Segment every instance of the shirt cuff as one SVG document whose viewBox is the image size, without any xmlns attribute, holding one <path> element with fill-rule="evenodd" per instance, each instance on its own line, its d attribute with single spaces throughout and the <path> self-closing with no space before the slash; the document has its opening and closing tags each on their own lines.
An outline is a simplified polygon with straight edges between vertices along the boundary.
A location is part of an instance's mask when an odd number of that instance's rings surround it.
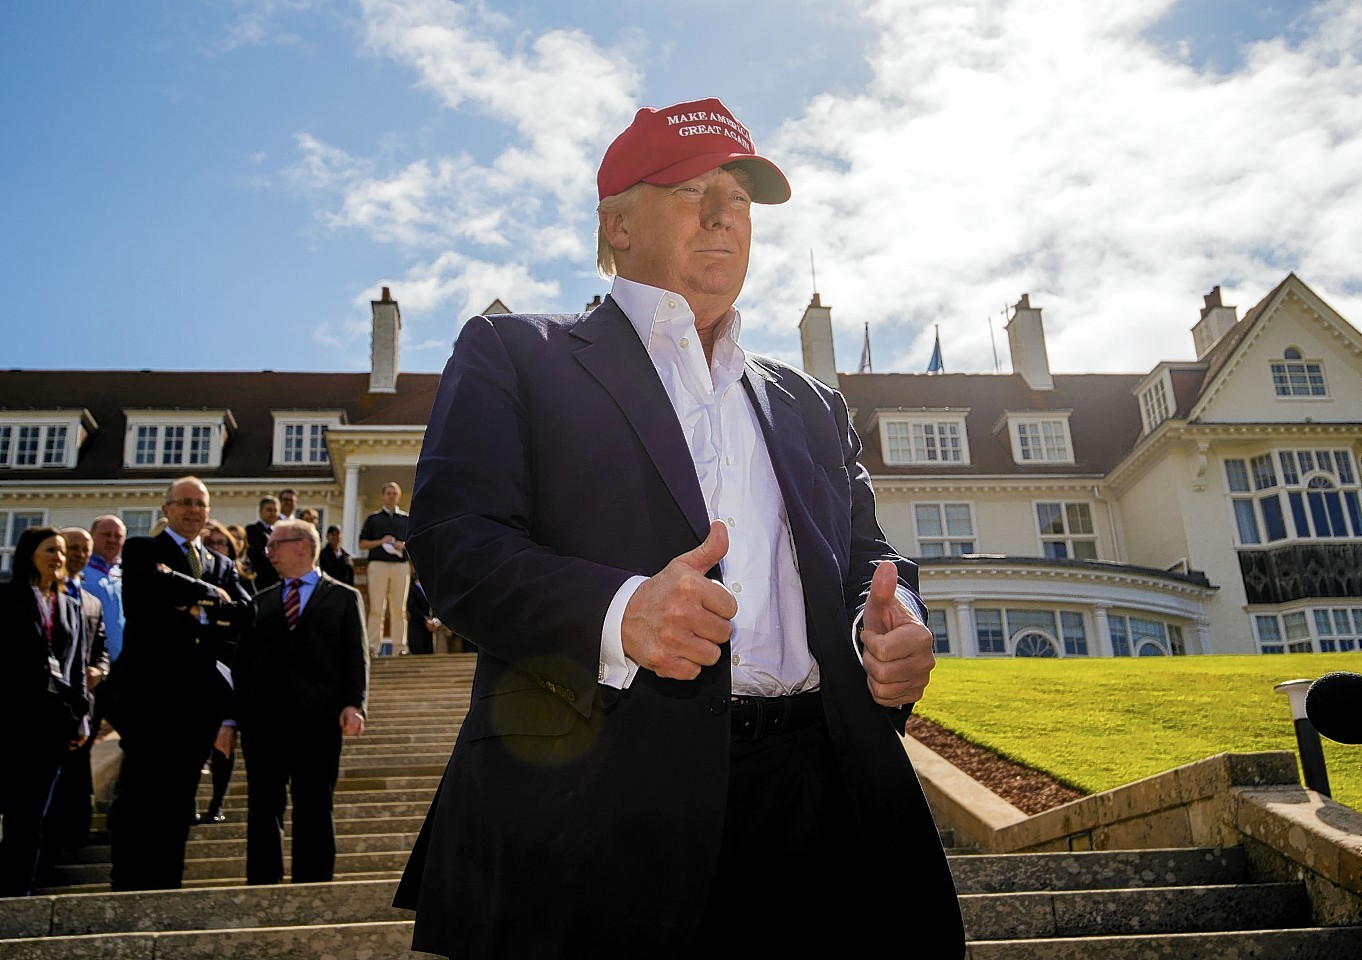
<svg viewBox="0 0 1362 960">
<path fill-rule="evenodd" d="M 853 648 L 863 666 L 863 645 L 859 638 L 864 612 L 863 606 L 857 613 L 852 624 L 851 636 Z M 916 617 L 911 592 L 901 584 L 896 587 L 895 594 L 897 599 Z"/>
<path fill-rule="evenodd" d="M 639 666 L 625 655 L 622 643 L 622 621 L 625 609 L 630 599 L 647 578 L 640 576 L 634 576 L 625 581 L 618 590 L 607 610 L 602 627 L 598 683 L 620 690 L 629 689 Z"/>
</svg>

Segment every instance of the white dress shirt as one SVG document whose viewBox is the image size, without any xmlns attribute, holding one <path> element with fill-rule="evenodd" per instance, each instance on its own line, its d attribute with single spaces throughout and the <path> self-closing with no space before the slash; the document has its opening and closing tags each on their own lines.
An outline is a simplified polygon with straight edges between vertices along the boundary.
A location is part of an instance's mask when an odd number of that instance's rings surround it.
<svg viewBox="0 0 1362 960">
<path fill-rule="evenodd" d="M 730 547 L 720 566 L 723 581 L 735 596 L 738 608 L 731 637 L 733 694 L 775 696 L 816 689 L 819 670 L 807 644 L 804 599 L 787 514 L 756 415 L 742 385 L 746 356 L 737 342 L 741 318 L 735 309 L 714 344 L 712 363 L 708 364 L 687 301 L 680 295 L 617 277 L 610 293 L 630 321 L 645 346 L 683 429 L 710 519 L 722 520 L 728 528 Z M 646 577 L 633 577 L 622 585 L 608 609 L 602 629 L 600 683 L 627 689 L 639 666 L 623 654 L 621 627 L 625 606 Z"/>
</svg>

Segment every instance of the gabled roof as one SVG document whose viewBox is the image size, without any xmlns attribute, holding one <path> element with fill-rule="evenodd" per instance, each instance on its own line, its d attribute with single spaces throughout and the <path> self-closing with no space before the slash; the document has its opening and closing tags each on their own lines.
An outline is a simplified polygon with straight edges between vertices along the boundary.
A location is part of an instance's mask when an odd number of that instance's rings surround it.
<svg viewBox="0 0 1362 960">
<path fill-rule="evenodd" d="M 207 477 L 244 478 L 274 475 L 331 477 L 329 466 L 273 465 L 274 412 L 344 411 L 347 425 L 403 425 L 424 429 L 439 381 L 439 374 L 401 373 L 395 393 L 368 393 L 369 373 L 81 371 L 0 371 L 0 412 L 13 415 L 27 409 L 89 409 L 100 428 L 85 442 L 75 469 L 7 469 L 0 473 L 1 480 L 79 480 L 172 478 L 186 471 L 183 467 L 126 469 L 123 464 L 126 411 L 228 409 L 238 425 L 224 448 L 221 468 L 195 470 Z"/>
<path fill-rule="evenodd" d="M 864 444 L 863 465 L 875 476 L 1006 475 L 1098 475 L 1107 473 L 1137 442 L 1142 428 L 1137 399 L 1131 392 L 1143 374 L 1055 374 L 1053 391 L 1033 391 L 1018 374 L 927 374 L 923 373 L 865 374 L 840 373 L 839 386 L 855 413 L 855 426 Z M 885 465 L 878 430 L 868 429 L 876 411 L 914 412 L 944 408 L 968 408 L 966 423 L 971 459 L 969 466 L 927 465 Z M 1007 413 L 1017 414 L 1068 410 L 1075 462 L 1071 464 L 1015 464 L 1007 431 L 994 428 Z"/>
</svg>

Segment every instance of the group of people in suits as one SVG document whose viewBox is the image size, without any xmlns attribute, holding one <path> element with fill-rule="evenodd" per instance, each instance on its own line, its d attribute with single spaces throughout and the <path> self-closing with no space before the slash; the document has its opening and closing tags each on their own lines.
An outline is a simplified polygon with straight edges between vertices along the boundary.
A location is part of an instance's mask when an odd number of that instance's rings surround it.
<svg viewBox="0 0 1362 960">
<path fill-rule="evenodd" d="M 470 708 L 394 901 L 416 911 L 414 949 L 459 958 L 765 956 L 802 954 L 822 942 L 845 954 L 881 952 L 891 940 L 908 956 L 955 960 L 965 954 L 961 915 L 939 835 L 899 736 L 935 665 L 914 565 L 886 543 L 845 401 L 838 392 L 784 363 L 743 351 L 735 303 L 746 276 L 754 204 L 784 203 L 792 192 L 781 170 L 754 151 L 749 132 L 719 100 L 713 98 L 639 112 L 606 150 L 598 172 L 598 267 L 614 280 L 609 298 L 585 315 L 476 316 L 465 323 L 440 382 L 417 471 L 407 543 L 436 616 L 479 646 Z"/>
<path fill-rule="evenodd" d="M 284 878 L 282 844 L 285 791 L 292 780 L 294 801 L 293 878 L 297 881 L 330 880 L 336 859 L 331 806 L 343 736 L 362 733 L 369 665 L 360 597 L 354 587 L 323 574 L 316 565 L 322 546 L 315 525 L 301 520 L 277 521 L 263 546 L 264 555 L 283 580 L 254 594 L 234 559 L 223 526 L 210 521 L 210 495 L 202 480 L 186 476 L 171 484 L 162 508 L 166 528 L 156 536 L 122 539 L 86 570 L 85 582 L 100 584 L 101 595 L 53 572 L 81 559 L 80 531 L 68 532 L 76 557 L 68 561 L 68 540 L 53 529 L 28 531 L 15 549 L 15 577 L 0 596 L 0 713 L 11 729 L 38 730 L 33 736 L 5 738 L 0 810 L 4 818 L 0 862 L 5 892 L 18 896 L 33 889 L 42 819 L 58 768 L 90 733 L 90 690 L 98 683 L 98 710 L 118 732 L 122 760 L 109 815 L 114 890 L 174 888 L 182 883 L 186 842 L 201 768 L 212 749 L 230 757 L 240 733 L 248 783 L 247 864 L 251 883 L 274 883 Z M 90 639 L 116 620 L 120 647 L 113 664 Z"/>
</svg>

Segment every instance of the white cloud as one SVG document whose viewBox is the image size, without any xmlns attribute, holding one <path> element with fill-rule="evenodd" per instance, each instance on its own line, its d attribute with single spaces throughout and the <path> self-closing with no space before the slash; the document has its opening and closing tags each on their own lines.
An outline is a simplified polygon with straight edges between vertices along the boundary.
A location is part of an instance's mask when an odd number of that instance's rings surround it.
<svg viewBox="0 0 1362 960">
<path fill-rule="evenodd" d="M 362 324 L 367 336 L 371 300 L 379 298 L 382 286 L 389 287 L 392 295 L 400 304 L 403 318 L 403 350 L 449 349 L 464 320 L 483 311 L 497 298 L 510 299 L 509 308 L 524 312 L 548 312 L 561 309 L 559 287 L 556 282 L 537 278 L 527 265 L 514 262 L 496 262 L 473 258 L 451 251 L 413 266 L 399 277 L 380 280 L 354 295 L 353 304 L 364 317 Z"/>
<path fill-rule="evenodd" d="M 531 37 L 503 37 L 508 22 L 482 4 L 423 0 L 362 0 L 363 36 L 367 50 L 410 67 L 443 108 L 504 128 L 489 157 L 478 143 L 458 155 L 408 158 L 397 163 L 349 152 L 306 132 L 297 135 L 298 157 L 285 173 L 293 187 L 322 203 L 317 218 L 334 231 L 355 231 L 424 259 L 393 285 L 407 320 L 449 310 L 460 320 L 500 296 L 518 299 L 517 308 L 554 309 L 559 286 L 542 275 L 554 269 L 590 260 L 594 249 L 594 174 L 602 146 L 629 120 L 641 78 L 626 58 L 614 55 L 577 30 L 550 30 Z M 382 145 L 381 154 L 401 153 L 391 143 Z"/>
<path fill-rule="evenodd" d="M 1171 6 L 1171 0 L 1113 7 L 1074 0 L 875 0 L 862 8 L 882 29 L 870 86 L 855 97 L 821 96 L 763 146 L 790 174 L 796 197 L 787 207 L 759 211 L 753 271 L 745 297 L 745 324 L 787 327 L 808 302 L 808 249 L 816 250 L 820 290 L 844 333 L 870 320 L 878 368 L 923 369 L 931 348 L 932 323 L 940 322 L 948 369 L 992 369 L 987 320 L 992 315 L 1005 359 L 999 312 L 1025 292 L 1044 309 L 1052 364 L 1057 371 L 1146 369 L 1159 359 L 1188 356 L 1201 295 L 1219 283 L 1243 311 L 1293 269 L 1346 316 L 1362 322 L 1356 252 L 1362 245 L 1362 18 L 1353 4 L 1329 3 L 1313 10 L 1303 42 L 1264 41 L 1253 45 L 1233 74 L 1204 74 L 1157 51 L 1140 34 Z"/>
</svg>

